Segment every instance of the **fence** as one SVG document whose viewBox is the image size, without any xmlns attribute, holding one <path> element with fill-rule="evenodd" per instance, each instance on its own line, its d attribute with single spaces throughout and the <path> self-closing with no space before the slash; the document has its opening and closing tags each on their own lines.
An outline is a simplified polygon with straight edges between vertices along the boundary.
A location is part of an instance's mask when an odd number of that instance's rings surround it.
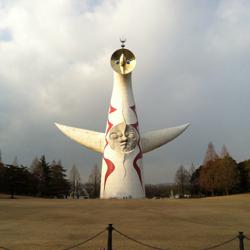
<svg viewBox="0 0 250 250">
<path fill-rule="evenodd" d="M 122 249 L 118 247 L 114 247 L 114 233 L 120 236 L 137 245 L 140 248 L 135 248 L 138 249 L 144 249 L 167 250 L 176 250 L 176 248 L 168 248 L 170 247 L 164 248 L 160 247 L 149 244 L 136 239 L 122 232 L 115 228 L 112 224 L 108 224 L 108 227 L 89 238 L 85 240 L 74 245 L 69 246 L 61 250 L 67 250 L 76 249 L 80 247 L 96 250 L 113 250 Z M 239 232 L 236 236 L 226 241 L 213 245 L 209 247 L 197 249 L 198 250 L 209 250 L 216 249 L 220 250 L 222 246 L 227 247 L 224 249 L 229 249 L 228 246 L 231 242 L 237 243 L 237 246 L 233 247 L 234 250 L 250 250 L 250 248 L 246 249 L 245 246 L 245 241 L 249 241 L 250 244 L 250 238 L 246 236 L 243 232 Z M 104 234 L 107 231 L 106 247 L 93 248 L 85 247 L 86 244 L 94 240 L 98 237 Z M 132 249 L 128 244 L 128 242 L 127 242 L 124 249 L 128 250 Z M 11 250 L 11 249 L 1 246 L 0 245 L 0 249 L 7 250 Z M 185 248 L 185 250 L 188 250 L 188 248 Z"/>
</svg>

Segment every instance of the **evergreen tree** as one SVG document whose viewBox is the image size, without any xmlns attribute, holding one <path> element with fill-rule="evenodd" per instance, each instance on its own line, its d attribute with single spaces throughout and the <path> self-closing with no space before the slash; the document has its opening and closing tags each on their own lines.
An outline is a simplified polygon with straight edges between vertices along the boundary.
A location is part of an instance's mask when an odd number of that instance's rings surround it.
<svg viewBox="0 0 250 250">
<path fill-rule="evenodd" d="M 51 176 L 50 177 L 51 172 L 51 168 L 49 164 L 49 163 L 46 162 L 46 159 L 44 155 L 40 158 L 40 160 L 39 161 L 41 169 L 42 177 L 41 175 L 40 191 L 42 197 L 47 197 L 51 196 L 50 184 Z"/>
<path fill-rule="evenodd" d="M 204 192 L 203 191 L 200 185 L 200 174 L 202 167 L 201 165 L 200 167 L 195 170 L 192 174 L 190 179 L 191 187 L 191 193 L 194 195 L 200 195 Z"/>
<path fill-rule="evenodd" d="M 42 191 L 43 177 L 43 171 L 42 166 L 40 162 L 37 157 L 35 157 L 30 167 L 30 171 L 34 178 L 34 191 L 35 195 L 40 196 L 42 195 Z"/>
<path fill-rule="evenodd" d="M 13 199 L 15 195 L 19 194 L 20 195 L 28 195 L 32 194 L 32 178 L 31 174 L 26 167 L 22 166 L 18 167 L 20 166 L 9 165 L 6 169 L 5 179 L 6 191 L 10 194 L 12 199 Z"/>
<path fill-rule="evenodd" d="M 53 160 L 51 167 L 51 187 L 50 185 L 51 191 L 51 195 L 55 196 L 59 198 L 67 197 L 67 194 L 68 196 L 70 186 L 69 183 L 66 178 L 66 173 L 65 175 L 66 170 L 63 167 L 60 160 L 57 163 L 54 161 Z"/>
<path fill-rule="evenodd" d="M 2 162 L 0 160 L 0 192 L 5 192 L 6 190 L 6 168 Z"/>
<path fill-rule="evenodd" d="M 239 163 L 237 167 L 238 171 L 239 179 L 238 188 L 239 192 L 250 192 L 250 159 Z"/>
</svg>

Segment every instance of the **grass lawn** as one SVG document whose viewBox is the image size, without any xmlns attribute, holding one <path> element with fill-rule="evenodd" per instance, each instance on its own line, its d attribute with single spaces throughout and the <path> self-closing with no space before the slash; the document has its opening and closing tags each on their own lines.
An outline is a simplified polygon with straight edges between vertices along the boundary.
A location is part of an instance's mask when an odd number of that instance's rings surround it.
<svg viewBox="0 0 250 250">
<path fill-rule="evenodd" d="M 0 199 L 0 246 L 13 250 L 19 249 L 28 250 L 50 249 L 59 250 L 78 243 L 105 229 L 108 223 L 113 223 L 118 230 L 148 244 L 171 250 L 200 250 L 232 238 L 241 230 L 250 238 L 250 194 L 198 199 L 183 199 L 173 200 L 169 199 L 153 200 L 73 200 L 39 199 L 20 198 L 12 200 L 5 198 Z M 150 249 L 136 244 L 126 239 L 114 232 L 114 250 Z M 106 247 L 107 233 L 105 233 L 81 247 L 75 249 L 94 249 L 98 250 L 102 247 Z M 219 250 L 237 250 L 239 244 L 237 239 L 223 247 L 215 248 Z M 250 241 L 245 240 L 245 250 L 250 250 Z"/>
</svg>

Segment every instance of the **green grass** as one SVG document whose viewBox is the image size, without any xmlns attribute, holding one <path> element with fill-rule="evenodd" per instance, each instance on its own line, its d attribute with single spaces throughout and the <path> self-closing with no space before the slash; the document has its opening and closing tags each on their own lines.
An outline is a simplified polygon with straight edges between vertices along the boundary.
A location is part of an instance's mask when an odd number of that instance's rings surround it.
<svg viewBox="0 0 250 250">
<path fill-rule="evenodd" d="M 113 223 L 118 230 L 146 243 L 173 250 L 189 250 L 202 249 L 229 239 L 237 235 L 238 231 L 242 231 L 250 237 L 250 194 L 222 197 L 195 199 L 186 199 L 172 200 L 168 199 L 154 200 L 69 200 L 17 198 L 13 200 L 4 198 L 0 199 L 0 245 L 12 250 L 45 249 L 51 249 L 55 250 L 64 248 L 82 241 L 104 229 L 108 223 Z M 114 232 L 114 250 L 124 249 L 149 249 L 138 245 L 123 238 Z M 83 246 L 75 249 L 99 249 L 106 246 L 107 232 L 103 235 Z M 238 250 L 238 239 L 218 250 Z M 250 249 L 250 241 L 245 240 L 245 250 Z"/>
</svg>

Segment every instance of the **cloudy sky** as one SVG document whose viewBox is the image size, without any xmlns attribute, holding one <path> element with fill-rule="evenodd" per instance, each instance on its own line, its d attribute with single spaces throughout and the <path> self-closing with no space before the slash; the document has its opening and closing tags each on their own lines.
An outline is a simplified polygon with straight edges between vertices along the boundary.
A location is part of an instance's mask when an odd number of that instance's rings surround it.
<svg viewBox="0 0 250 250">
<path fill-rule="evenodd" d="M 19 164 L 30 165 L 34 157 L 46 154 L 47 160 L 60 159 L 68 170 L 75 163 L 81 173 L 83 180 L 86 180 L 94 163 L 101 165 L 101 156 L 84 148 L 67 138 L 56 129 L 54 122 L 104 132 L 112 88 L 113 74 L 109 61 L 113 51 L 120 47 L 119 37 L 124 35 L 127 39 L 126 47 L 133 51 L 137 58 L 137 66 L 133 73 L 133 85 L 142 132 L 155 129 L 180 125 L 189 122 L 192 126 L 174 141 L 144 156 L 145 179 L 147 183 L 173 182 L 176 169 L 182 164 L 188 167 L 193 163 L 196 167 L 202 162 L 208 143 L 212 141 L 217 151 L 225 144 L 233 157 L 238 161 L 250 159 L 250 117 L 249 113 L 250 93 L 250 1 L 212 0 L 203 1 L 159 0 L 46 0 L 42 1 L 22 0 L 0 0 L 0 145 L 3 161 L 10 164 L 17 155 Z"/>
</svg>

